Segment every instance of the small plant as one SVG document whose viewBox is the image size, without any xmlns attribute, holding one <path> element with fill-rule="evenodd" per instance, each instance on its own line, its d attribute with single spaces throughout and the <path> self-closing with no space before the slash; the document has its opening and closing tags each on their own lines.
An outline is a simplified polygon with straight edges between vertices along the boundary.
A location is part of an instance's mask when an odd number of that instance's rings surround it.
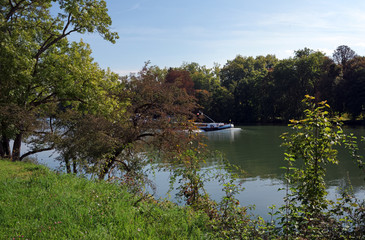
<svg viewBox="0 0 365 240">
<path fill-rule="evenodd" d="M 256 227 L 264 221 L 252 220 L 250 215 L 247 213 L 248 207 L 241 207 L 236 195 L 244 189 L 238 181 L 238 175 L 233 172 L 233 169 L 243 174 L 243 171 L 236 166 L 229 164 L 220 152 L 210 152 L 203 143 L 197 143 L 192 143 L 190 149 L 187 149 L 179 155 L 175 157 L 171 177 L 171 189 L 177 181 L 178 185 L 177 189 L 178 191 L 177 196 L 183 199 L 185 203 L 191 207 L 196 211 L 201 211 L 208 215 L 210 219 L 208 223 L 213 233 L 215 239 L 241 239 L 250 236 L 259 236 L 259 232 Z M 211 181 L 213 178 L 218 180 L 224 194 L 220 202 L 214 202 L 206 192 L 204 187 L 206 182 Z M 206 158 L 213 158 L 217 162 L 218 168 L 213 170 L 203 168 Z"/>
<path fill-rule="evenodd" d="M 173 157 L 172 162 L 169 166 L 171 171 L 170 184 L 171 191 L 177 181 L 178 183 L 177 191 L 178 190 L 177 196 L 183 199 L 185 203 L 191 207 L 196 210 L 202 210 L 206 212 L 210 215 L 215 214 L 211 211 L 211 207 L 214 203 L 211 200 L 204 187 L 204 184 L 207 180 L 206 175 L 209 175 L 209 170 L 203 171 L 202 166 L 205 162 L 206 157 L 208 157 L 209 153 L 206 148 L 205 144 L 198 142 L 191 142 L 191 146 L 183 151 L 178 155 Z"/>
</svg>

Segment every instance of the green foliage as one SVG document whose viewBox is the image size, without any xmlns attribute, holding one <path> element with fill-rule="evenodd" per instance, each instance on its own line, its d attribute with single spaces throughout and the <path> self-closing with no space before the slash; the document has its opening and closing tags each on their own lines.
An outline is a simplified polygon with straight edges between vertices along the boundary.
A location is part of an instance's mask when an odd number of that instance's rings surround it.
<svg viewBox="0 0 365 240">
<path fill-rule="evenodd" d="M 283 145 L 287 147 L 286 155 L 285 159 L 288 164 L 286 168 L 287 194 L 285 201 L 285 205 L 281 209 L 283 216 L 280 221 L 285 235 L 290 238 L 310 238 L 323 239 L 328 237 L 333 238 L 340 236 L 345 236 L 349 238 L 355 238 L 363 236 L 361 232 L 363 228 L 362 224 L 352 219 L 358 219 L 364 213 L 363 208 L 356 203 L 353 203 L 347 195 L 343 199 L 339 199 L 337 205 L 327 200 L 326 186 L 324 180 L 327 164 L 338 164 L 336 146 L 344 143 L 351 151 L 353 156 L 355 145 L 351 138 L 350 141 L 343 132 L 338 122 L 329 118 L 328 105 L 326 102 L 316 102 L 314 97 L 307 96 L 303 101 L 307 106 L 304 119 L 298 121 L 292 120 L 293 133 L 282 135 L 284 141 Z"/>
<path fill-rule="evenodd" d="M 120 79 L 112 85 L 108 83 L 100 87 L 105 100 L 97 106 L 93 112 L 91 107 L 87 108 L 88 112 L 84 112 L 69 110 L 64 113 L 63 118 L 59 122 L 59 128 L 64 131 L 55 143 L 55 147 L 61 154 L 60 160 L 66 163 L 67 171 L 71 173 L 71 162 L 77 171 L 94 174 L 100 179 L 117 175 L 121 182 L 127 183 L 136 191 L 141 190 L 145 184 L 151 182 L 146 178 L 145 168 L 150 162 L 148 156 L 155 151 L 162 154 L 173 155 L 181 149 L 174 146 L 178 145 L 183 148 L 189 143 L 184 140 L 185 132 L 193 127 L 192 121 L 187 121 L 193 117 L 192 112 L 196 105 L 192 96 L 188 95 L 185 88 L 181 88 L 180 82 L 169 82 L 165 80 L 166 74 L 157 67 L 151 67 L 146 65 L 139 73 Z"/>
<path fill-rule="evenodd" d="M 229 110 L 234 113 L 233 118 L 235 122 L 255 122 L 260 118 L 261 112 L 260 106 L 262 100 L 268 97 L 263 90 L 261 94 L 257 94 L 264 87 L 264 80 L 272 69 L 276 64 L 278 60 L 272 55 L 254 57 L 243 57 L 239 55 L 234 60 L 228 61 L 223 67 L 220 72 L 221 86 L 226 88 L 233 96 L 233 100 L 230 104 Z"/>
<path fill-rule="evenodd" d="M 49 172 L 43 167 L 21 163 L 9 165 L 8 161 L 0 161 L 0 181 L 4 183 L 1 191 L 6 194 L 0 195 L 1 228 L 0 233 L 7 237 L 25 236 L 30 237 L 85 237 L 93 239 L 100 236 L 122 238 L 171 238 L 258 239 L 364 239 L 365 226 L 363 219 L 365 215 L 365 202 L 354 197 L 351 193 L 351 189 L 345 189 L 340 197 L 334 201 L 327 200 L 326 186 L 324 180 L 327 165 L 338 163 L 336 146 L 343 144 L 354 158 L 359 167 L 363 167 L 362 157 L 358 155 L 357 139 L 352 135 L 345 135 L 337 121 L 329 117 L 329 105 L 325 102 L 317 102 L 315 98 L 308 96 L 303 101 L 307 106 L 304 120 L 292 120 L 292 132 L 282 136 L 287 150 L 285 159 L 287 163 L 286 176 L 287 183 L 285 205 L 276 210 L 276 206 L 270 207 L 272 219 L 268 221 L 251 216 L 248 212 L 249 208 L 240 206 L 235 194 L 243 190 L 232 171 L 234 167 L 226 163 L 221 155 L 210 153 L 194 131 L 187 131 L 180 135 L 176 135 L 179 141 L 160 142 L 171 151 L 149 152 L 157 155 L 146 155 L 139 159 L 130 159 L 127 166 L 137 170 L 145 166 L 140 160 L 154 161 L 145 156 L 159 158 L 159 164 L 171 170 L 171 188 L 177 183 L 178 196 L 189 206 L 181 209 L 168 202 L 158 202 L 140 191 L 139 179 L 140 175 L 134 175 L 129 172 L 123 180 L 112 183 L 90 181 L 65 175 L 57 176 Z M 205 183 L 212 179 L 218 179 L 225 194 L 219 203 L 211 200 L 204 187 Z M 213 156 L 222 169 L 212 171 L 204 168 L 204 160 Z M 120 182 L 123 187 L 128 187 L 129 191 L 120 190 Z M 131 186 L 138 190 L 131 193 Z M 19 197 L 27 194 L 27 198 Z"/>
<path fill-rule="evenodd" d="M 276 114 L 287 121 L 292 118 L 297 118 L 301 117 L 304 110 L 304 106 L 301 102 L 303 96 L 307 94 L 315 96 L 319 94 L 319 85 L 321 81 L 321 72 L 326 58 L 322 52 L 314 52 L 308 49 L 298 50 L 294 58 L 284 59 L 277 64 L 273 72 L 274 84 L 275 88 L 276 88 L 274 100 L 277 107 L 277 112 Z"/>
<path fill-rule="evenodd" d="M 248 208 L 241 206 L 236 196 L 239 192 L 243 190 L 242 186 L 238 182 L 238 175 L 233 173 L 233 169 L 244 174 L 238 167 L 231 165 L 225 161 L 222 155 L 216 152 L 214 153 L 207 151 L 204 144 L 199 143 L 192 144 L 190 148 L 175 157 L 170 168 L 171 172 L 170 189 L 173 189 L 175 183 L 178 182 L 177 190 L 178 190 L 177 196 L 183 199 L 186 204 L 190 206 L 196 211 L 201 211 L 209 216 L 208 225 L 213 232 L 214 239 L 239 239 L 256 236 L 257 238 L 260 235 L 256 228 L 262 220 L 252 220 L 250 215 L 247 212 Z M 222 189 L 225 194 L 219 202 L 213 201 L 205 190 L 205 184 L 213 179 L 218 180 Z M 206 158 L 214 158 L 218 166 L 222 166 L 215 169 L 203 169 Z"/>
<path fill-rule="evenodd" d="M 344 69 L 343 78 L 341 82 L 342 92 L 343 93 L 339 96 L 343 96 L 345 104 L 344 105 L 344 110 L 352 115 L 352 118 L 355 120 L 363 112 L 365 99 L 365 57 L 355 57 L 346 62 L 346 68 Z"/>
<path fill-rule="evenodd" d="M 210 69 L 205 66 L 200 66 L 196 63 L 192 62 L 194 63 L 187 64 L 189 63 L 185 63 L 180 67 L 185 70 L 189 71 L 191 78 L 194 83 L 194 88 L 196 89 L 205 90 L 209 92 L 211 92 L 215 86 L 219 85 L 219 72 L 216 71 L 219 70 L 219 66 L 216 65 L 216 68 L 212 68 Z"/>
<path fill-rule="evenodd" d="M 29 154 L 53 147 L 45 143 L 37 144 L 33 141 L 33 149 L 24 156 L 20 156 L 21 142 L 37 133 L 43 132 L 43 136 L 35 136 L 42 138 L 51 138 L 52 126 L 50 120 L 48 126 L 44 124 L 49 117 L 55 118 L 61 107 L 73 107 L 77 109 L 82 105 L 81 111 L 92 111 L 106 98 L 99 86 L 101 81 L 110 80 L 110 75 L 101 70 L 91 57 L 91 51 L 88 45 L 82 42 L 69 42 L 67 37 L 73 33 L 97 32 L 107 40 L 113 43 L 118 38 L 118 34 L 110 31 L 111 20 L 108 15 L 105 1 L 97 0 L 75 1 L 71 0 L 49 1 L 0 1 L 0 77 L 1 81 L 0 92 L 0 131 L 1 141 L 0 156 L 6 156 L 15 160 L 20 160 Z M 9 142 L 13 138 L 14 144 L 12 155 L 10 155 Z M 51 14 L 50 8 L 57 14 Z M 10 106 L 14 111 L 8 112 Z"/>
<path fill-rule="evenodd" d="M 294 56 L 286 59 L 279 60 L 273 55 L 250 57 L 238 55 L 232 60 L 228 60 L 224 67 L 215 66 L 209 69 L 196 63 L 184 63 L 180 68 L 190 72 L 190 76 L 193 82 L 197 99 L 202 111 L 217 121 L 227 121 L 231 120 L 236 123 L 269 122 L 281 122 L 286 123 L 293 118 L 302 118 L 305 107 L 301 101 L 304 95 L 308 94 L 314 96 L 321 101 L 327 100 L 334 110 L 340 113 L 350 113 L 354 120 L 362 116 L 364 97 L 363 71 L 364 65 L 363 57 L 357 56 L 348 46 L 340 46 L 335 52 L 332 59 L 321 52 L 306 48 L 295 51 Z"/>
</svg>

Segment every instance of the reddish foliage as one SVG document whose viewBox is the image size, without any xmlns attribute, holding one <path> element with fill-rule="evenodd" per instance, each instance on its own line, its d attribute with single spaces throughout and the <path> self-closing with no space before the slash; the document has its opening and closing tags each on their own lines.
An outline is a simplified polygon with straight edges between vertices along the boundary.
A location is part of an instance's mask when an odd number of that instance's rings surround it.
<svg viewBox="0 0 365 240">
<path fill-rule="evenodd" d="M 173 83 L 177 84 L 178 87 L 185 90 L 189 95 L 193 95 L 194 93 L 194 83 L 191 78 L 189 72 L 185 70 L 181 70 L 175 69 L 170 68 L 167 75 L 165 80 L 167 84 L 168 83 Z"/>
</svg>

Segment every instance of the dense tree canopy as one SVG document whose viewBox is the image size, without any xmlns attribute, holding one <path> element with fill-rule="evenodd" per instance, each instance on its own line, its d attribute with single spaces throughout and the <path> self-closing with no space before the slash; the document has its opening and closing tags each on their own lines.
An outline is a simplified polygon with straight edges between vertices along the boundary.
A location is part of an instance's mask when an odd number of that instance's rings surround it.
<svg viewBox="0 0 365 240">
<path fill-rule="evenodd" d="M 43 129 L 43 135 L 50 135 L 53 129 L 50 125 L 46 128 L 44 119 L 48 119 L 55 114 L 60 105 L 86 109 L 86 105 L 97 104 L 98 99 L 102 98 L 101 81 L 113 76 L 102 71 L 90 56 L 91 52 L 87 44 L 80 42 L 69 42 L 66 37 L 75 32 L 81 33 L 90 32 L 97 32 L 107 40 L 113 42 L 118 38 L 117 34 L 109 30 L 112 21 L 108 15 L 105 1 L 93 0 L 78 1 L 70 0 L 50 1 L 24 0 L 16 1 L 0 1 L 0 78 L 1 82 L 0 93 L 0 132 L 1 136 L 0 153 L 1 157 L 9 157 L 15 160 L 21 159 L 20 153 L 22 141 L 36 133 L 40 133 L 39 129 Z M 34 146 L 33 152 L 51 148 L 51 146 Z M 10 151 L 9 140 L 14 139 L 13 152 Z M 51 13 L 51 7 L 54 12 L 58 8 L 57 15 Z"/>
<path fill-rule="evenodd" d="M 185 63 L 180 67 L 188 71 L 194 83 L 195 95 L 202 110 L 217 121 L 227 121 L 231 120 L 236 123 L 277 122 L 286 122 L 293 118 L 299 118 L 302 114 L 304 106 L 301 101 L 306 94 L 314 96 L 319 100 L 326 100 L 330 103 L 334 110 L 341 114 L 348 113 L 354 120 L 365 111 L 363 79 L 363 57 L 358 56 L 350 47 L 343 45 L 338 47 L 331 58 L 319 51 L 314 51 L 308 48 L 300 49 L 294 52 L 294 57 L 279 60 L 273 55 L 250 57 L 245 57 L 238 55 L 232 60 L 228 60 L 226 64 L 217 71 L 215 67 L 209 70 L 204 66 L 200 66 L 196 63 Z"/>
</svg>

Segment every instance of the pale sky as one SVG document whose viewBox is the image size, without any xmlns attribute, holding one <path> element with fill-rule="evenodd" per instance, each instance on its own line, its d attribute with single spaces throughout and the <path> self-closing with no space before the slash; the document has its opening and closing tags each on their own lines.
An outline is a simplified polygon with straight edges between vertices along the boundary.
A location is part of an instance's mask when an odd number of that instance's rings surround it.
<svg viewBox="0 0 365 240">
<path fill-rule="evenodd" d="M 89 43 L 93 52 L 94 59 L 104 69 L 109 68 L 117 73 L 126 74 L 140 70 L 146 61 L 150 60 L 152 65 L 156 65 L 160 67 L 177 67 L 186 62 L 194 62 L 211 68 L 215 62 L 222 66 L 229 60 L 234 59 L 236 55 L 253 56 L 272 54 L 281 59 L 293 56 L 294 51 L 307 47 L 314 50 L 319 50 L 330 56 L 339 45 L 347 45 L 359 55 L 365 56 L 365 0 L 359 0 L 264 0 L 186 0 L 182 1 L 166 0 L 106 0 L 110 15 L 113 21 L 112 30 L 117 31 L 120 37 L 115 45 L 105 41 L 97 34 L 86 34 L 81 36 L 85 42 Z M 74 36 L 70 40 L 78 40 L 80 36 Z"/>
</svg>

